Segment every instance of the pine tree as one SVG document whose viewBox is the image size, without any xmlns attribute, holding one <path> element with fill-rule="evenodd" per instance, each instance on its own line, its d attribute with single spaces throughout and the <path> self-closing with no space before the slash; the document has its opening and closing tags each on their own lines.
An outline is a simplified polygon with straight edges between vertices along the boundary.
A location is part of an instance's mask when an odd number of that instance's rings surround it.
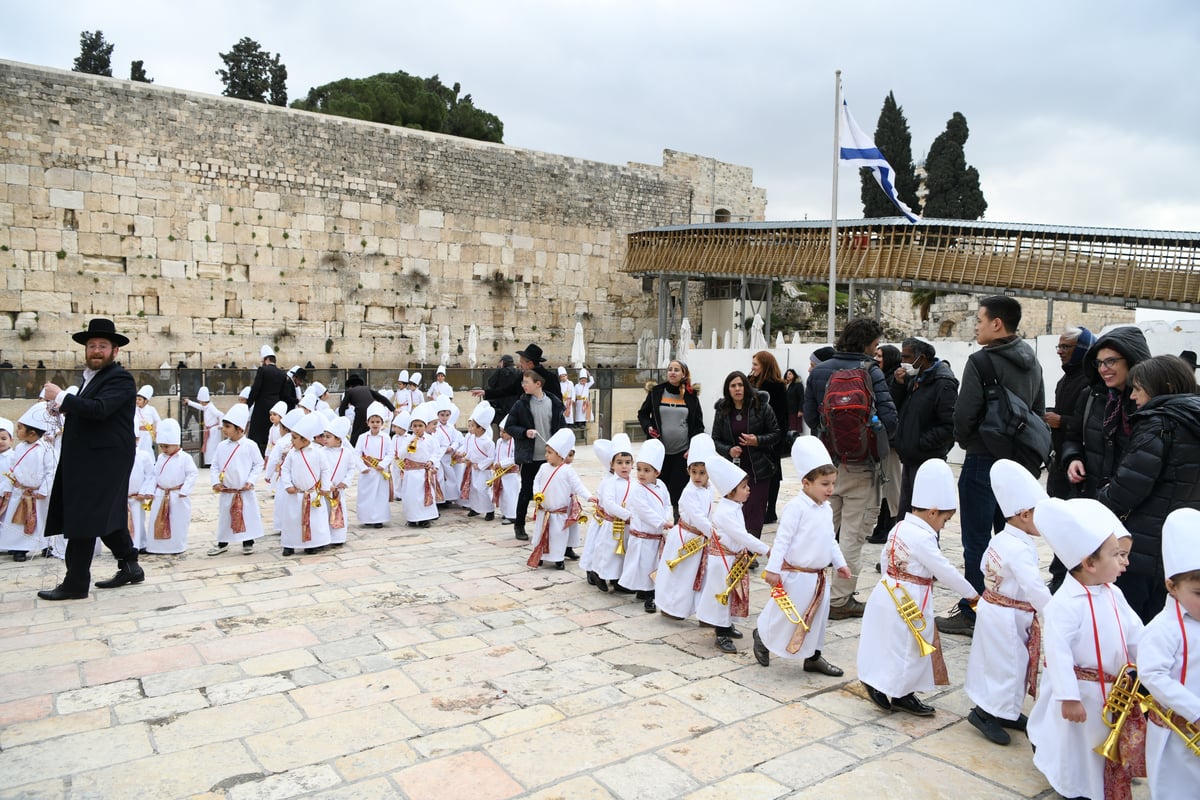
<svg viewBox="0 0 1200 800">
<path fill-rule="evenodd" d="M 271 57 L 256 41 L 244 36 L 233 47 L 229 53 L 219 53 L 227 68 L 215 70 L 225 85 L 223 92 L 225 96 L 278 105 L 286 105 L 286 87 L 287 71 L 278 53 Z"/>
<path fill-rule="evenodd" d="M 895 172 L 894 183 L 899 199 L 917 214 L 921 213 L 917 193 L 918 183 L 912 158 L 911 135 L 903 110 L 896 102 L 893 92 L 889 92 L 883 103 L 874 137 L 875 143 Z M 899 214 L 898 209 L 881 189 L 870 169 L 860 169 L 862 185 L 861 195 L 865 218 L 893 217 Z"/>
<path fill-rule="evenodd" d="M 154 83 L 153 79 L 149 78 L 144 68 L 144 61 L 140 60 L 131 61 L 130 80 L 135 82 Z"/>
<path fill-rule="evenodd" d="M 926 187 L 928 191 L 924 211 L 926 218 L 974 220 L 982 218 L 988 206 L 981 189 L 978 170 L 966 164 L 964 147 L 969 135 L 967 121 L 961 113 L 955 112 L 947 123 L 946 128 L 932 143 L 926 161 Z"/>
<path fill-rule="evenodd" d="M 112 77 L 111 56 L 115 46 L 105 41 L 102 30 L 92 31 L 83 31 L 80 35 L 80 55 L 74 60 L 72 70 L 77 72 Z"/>
</svg>

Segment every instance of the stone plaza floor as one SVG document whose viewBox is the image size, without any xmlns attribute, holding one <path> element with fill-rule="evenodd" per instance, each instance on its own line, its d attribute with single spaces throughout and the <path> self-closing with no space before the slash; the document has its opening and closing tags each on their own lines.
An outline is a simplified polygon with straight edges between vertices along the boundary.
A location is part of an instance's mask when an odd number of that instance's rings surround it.
<svg viewBox="0 0 1200 800">
<path fill-rule="evenodd" d="M 342 549 L 284 558 L 275 536 L 260 541 L 253 554 L 204 555 L 214 538 L 215 495 L 197 490 L 187 554 L 144 557 L 145 583 L 113 590 L 93 590 L 88 600 L 53 603 L 35 599 L 36 590 L 56 586 L 64 567 L 55 559 L 0 563 L 0 798 L 229 798 L 385 798 L 498 800 L 502 798 L 884 798 L 888 800 L 1055 797 L 1032 763 L 1029 742 L 1019 733 L 1006 748 L 988 743 L 965 719 L 971 705 L 962 688 L 970 639 L 942 636 L 952 685 L 923 698 L 938 709 L 931 719 L 878 711 L 866 698 L 855 674 L 859 621 L 832 621 L 824 653 L 847 674 L 837 679 L 803 672 L 797 661 L 761 668 L 751 655 L 750 627 L 769 594 L 762 580 L 754 580 L 750 618 L 736 656 L 716 651 L 711 629 L 649 613 L 629 595 L 603 594 L 587 584 L 575 561 L 564 571 L 526 567 L 527 548 L 513 538 L 512 528 L 449 510 L 428 529 L 407 529 L 395 504 L 392 524 L 378 531 L 351 525 L 349 543 Z M 602 474 L 588 447 L 581 447 L 575 465 L 593 489 Z M 962 560 L 954 521 L 941 539 L 953 564 Z M 93 578 L 108 578 L 114 566 L 108 553 L 96 558 Z M 862 600 L 878 578 L 869 560 L 860 580 Z M 787 460 L 781 503 L 799 491 Z M 944 614 L 955 599 L 938 589 L 935 606 Z M 874 560 L 880 547 L 867 544 L 863 553 Z M 1135 797 L 1146 798 L 1145 782 L 1135 786 Z M 269 497 L 259 494 L 269 523 Z"/>
</svg>

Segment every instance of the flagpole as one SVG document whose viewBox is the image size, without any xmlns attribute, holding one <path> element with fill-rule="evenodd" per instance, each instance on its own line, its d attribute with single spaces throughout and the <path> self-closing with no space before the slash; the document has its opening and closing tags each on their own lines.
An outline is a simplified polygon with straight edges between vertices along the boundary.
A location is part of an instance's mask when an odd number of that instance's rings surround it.
<svg viewBox="0 0 1200 800">
<path fill-rule="evenodd" d="M 834 118 L 832 199 L 830 238 L 830 251 L 827 323 L 828 338 L 831 344 L 835 341 L 836 284 L 837 228 L 838 175 L 840 156 L 839 129 L 841 102 L 840 70 L 835 70 L 835 95 Z"/>
</svg>

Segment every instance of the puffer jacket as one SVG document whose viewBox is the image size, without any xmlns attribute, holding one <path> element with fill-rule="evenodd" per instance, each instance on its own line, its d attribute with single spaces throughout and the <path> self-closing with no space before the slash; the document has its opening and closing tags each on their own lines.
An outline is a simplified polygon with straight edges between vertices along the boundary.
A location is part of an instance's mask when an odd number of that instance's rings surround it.
<svg viewBox="0 0 1200 800">
<path fill-rule="evenodd" d="M 986 346 L 982 351 L 989 354 L 993 369 L 1000 383 L 1022 399 L 1034 414 L 1043 417 L 1045 410 L 1045 391 L 1042 371 L 1033 348 L 1019 338 L 1013 337 L 1007 341 Z M 989 453 L 979 433 L 979 428 L 986 414 L 986 396 L 981 377 L 974 364 L 969 357 L 962 371 L 961 389 L 954 411 L 954 429 L 955 439 L 968 455 Z"/>
<path fill-rule="evenodd" d="M 1133 415 L 1129 446 L 1107 485 L 1100 489 L 1098 499 L 1124 520 L 1125 525 L 1133 537 L 1129 568 L 1131 573 L 1162 577 L 1161 534 L 1163 523 L 1170 512 L 1183 507 L 1200 509 L 1200 395 L 1177 395 L 1155 396 Z"/>
<path fill-rule="evenodd" d="M 903 383 L 894 384 L 893 393 L 899 407 L 899 421 L 893 447 L 904 464 L 916 466 L 931 458 L 944 459 L 954 445 L 953 419 L 958 393 L 959 382 L 948 365 L 940 359 L 917 376 L 910 377 Z"/>
<path fill-rule="evenodd" d="M 773 454 L 783 433 L 769 404 L 769 395 L 763 391 L 757 391 L 758 405 L 744 404 L 748 414 L 748 429 L 750 433 L 758 436 L 758 446 L 744 448 L 739 465 L 755 483 L 770 479 L 775 473 L 775 459 Z M 730 460 L 729 450 L 737 444 L 733 436 L 730 417 L 731 407 L 727 407 L 726 401 L 723 396 L 716 404 L 712 435 L 718 454 Z"/>
<path fill-rule="evenodd" d="M 1107 435 L 1104 430 L 1104 420 L 1109 390 L 1105 385 L 1093 363 L 1100 349 L 1110 349 L 1119 352 L 1126 360 L 1126 365 L 1131 369 L 1136 363 L 1150 358 L 1151 354 L 1143 332 L 1135 326 L 1121 326 L 1099 337 L 1088 351 L 1083 368 L 1090 390 L 1079 398 L 1074 415 L 1063 442 L 1060 460 L 1065 469 L 1075 460 L 1081 460 L 1086 470 L 1082 496 L 1096 498 L 1100 490 L 1108 483 L 1129 447 L 1129 436 L 1119 423 Z M 1128 384 L 1121 394 L 1126 414 L 1130 419 L 1137 408 L 1130 397 L 1130 388 Z"/>
</svg>

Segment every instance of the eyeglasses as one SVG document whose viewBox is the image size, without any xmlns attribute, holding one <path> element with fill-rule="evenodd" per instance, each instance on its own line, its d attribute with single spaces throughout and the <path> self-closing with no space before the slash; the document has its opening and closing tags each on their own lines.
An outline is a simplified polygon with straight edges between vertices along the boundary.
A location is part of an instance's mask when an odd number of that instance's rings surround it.
<svg viewBox="0 0 1200 800">
<path fill-rule="evenodd" d="M 1092 362 L 1094 367 L 1112 370 L 1118 363 L 1125 361 L 1125 359 L 1121 357 L 1112 357 L 1101 360 L 1095 360 Z"/>
<path fill-rule="evenodd" d="M 1056 352 L 1066 352 L 1074 350 L 1077 345 L 1071 344 L 1066 345 L 1060 344 L 1056 346 Z"/>
</svg>

